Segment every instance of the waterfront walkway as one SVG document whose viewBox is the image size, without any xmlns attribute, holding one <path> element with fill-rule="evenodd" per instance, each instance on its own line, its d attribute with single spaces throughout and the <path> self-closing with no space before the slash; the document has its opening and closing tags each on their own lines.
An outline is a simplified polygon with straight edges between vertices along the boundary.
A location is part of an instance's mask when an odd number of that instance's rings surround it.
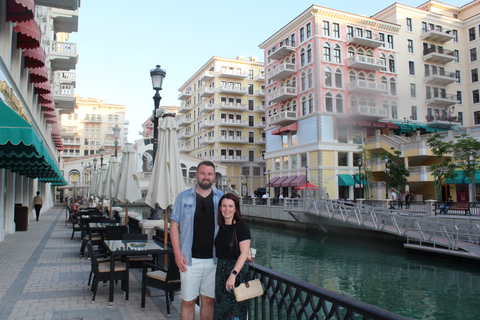
<svg viewBox="0 0 480 320">
<path fill-rule="evenodd" d="M 115 288 L 115 301 L 113 306 L 108 305 L 108 285 L 99 285 L 95 303 L 91 304 L 91 295 L 87 285 L 90 269 L 90 261 L 86 258 L 82 259 L 79 254 L 80 242 L 79 233 L 75 234 L 74 240 L 70 242 L 71 230 L 71 224 L 65 225 L 65 206 L 56 206 L 42 213 L 39 221 L 29 220 L 28 231 L 18 232 L 6 236 L 4 241 L 0 243 L 0 320 L 61 319 L 81 319 L 86 320 L 109 319 L 167 319 L 166 314 L 165 298 L 162 291 L 155 292 L 151 298 L 147 295 L 145 312 L 140 309 L 141 289 L 141 274 L 139 270 L 131 270 L 130 283 L 130 300 L 126 303 L 118 283 Z M 177 294 L 171 309 L 171 314 L 168 319 L 179 319 L 179 307 L 181 299 Z"/>
</svg>

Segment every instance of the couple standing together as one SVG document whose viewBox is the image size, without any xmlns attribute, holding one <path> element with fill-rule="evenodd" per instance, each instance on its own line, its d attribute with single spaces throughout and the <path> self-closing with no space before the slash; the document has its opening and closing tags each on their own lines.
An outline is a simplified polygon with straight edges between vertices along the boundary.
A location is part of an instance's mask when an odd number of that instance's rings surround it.
<svg viewBox="0 0 480 320">
<path fill-rule="evenodd" d="M 234 194 L 224 194 L 213 186 L 215 178 L 215 165 L 209 161 L 203 161 L 197 167 L 197 183 L 193 188 L 186 190 L 179 194 L 174 205 L 171 220 L 170 235 L 176 263 L 180 271 L 181 281 L 182 301 L 180 314 L 181 320 L 193 320 L 195 316 L 195 301 L 200 295 L 200 319 L 205 320 L 246 319 L 248 302 L 236 302 L 233 290 L 235 283 L 248 281 L 248 267 L 246 263 L 250 247 L 251 238 L 248 226 L 241 218 L 239 201 Z"/>
</svg>

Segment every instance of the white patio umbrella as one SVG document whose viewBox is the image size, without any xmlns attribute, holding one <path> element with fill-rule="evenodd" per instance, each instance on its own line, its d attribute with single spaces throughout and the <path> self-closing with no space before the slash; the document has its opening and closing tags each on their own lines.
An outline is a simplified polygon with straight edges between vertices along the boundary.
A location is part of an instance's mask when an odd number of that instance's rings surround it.
<svg viewBox="0 0 480 320">
<path fill-rule="evenodd" d="M 99 173 L 98 173 L 96 185 L 97 185 L 96 190 L 96 195 L 100 198 L 102 203 L 102 207 L 101 209 L 103 215 L 103 197 L 104 183 L 103 183 L 105 179 L 107 171 L 107 167 L 106 166 L 102 166 L 99 170 Z"/>
<path fill-rule="evenodd" d="M 145 200 L 146 204 L 155 209 L 157 203 L 164 212 L 164 230 L 165 232 L 164 237 L 165 247 L 167 246 L 168 228 L 168 207 L 173 205 L 178 194 L 184 190 L 184 182 L 180 162 L 180 156 L 178 148 L 177 132 L 178 126 L 174 118 L 167 114 L 159 122 L 158 131 L 158 147 L 148 189 L 147 195 Z"/>
<path fill-rule="evenodd" d="M 96 194 L 98 186 L 97 183 L 99 175 L 99 171 L 98 170 L 94 170 L 90 184 L 90 190 L 92 195 L 96 196 L 98 194 Z"/>
<path fill-rule="evenodd" d="M 117 175 L 118 170 L 117 159 L 116 157 L 112 156 L 109 160 L 109 164 L 103 184 L 103 189 L 102 196 L 109 199 L 110 201 L 110 217 L 111 219 L 111 215 L 112 199 L 116 197 L 116 194 L 114 193 L 115 189 L 116 179 L 118 178 Z"/>
<path fill-rule="evenodd" d="M 126 143 L 123 150 L 122 162 L 119 170 L 118 177 L 115 190 L 116 198 L 121 201 L 126 203 L 125 224 L 128 225 L 128 202 L 134 202 L 142 198 L 142 194 L 139 186 L 137 174 L 137 158 L 132 143 Z"/>
</svg>

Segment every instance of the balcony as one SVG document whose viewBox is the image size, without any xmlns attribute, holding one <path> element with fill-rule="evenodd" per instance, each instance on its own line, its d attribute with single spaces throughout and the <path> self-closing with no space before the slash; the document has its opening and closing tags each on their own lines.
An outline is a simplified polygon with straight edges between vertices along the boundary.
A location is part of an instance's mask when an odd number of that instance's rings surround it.
<svg viewBox="0 0 480 320">
<path fill-rule="evenodd" d="M 200 140 L 200 145 L 205 145 L 214 144 L 215 142 L 215 138 L 213 137 L 204 137 L 204 138 Z"/>
<path fill-rule="evenodd" d="M 282 102 L 289 99 L 293 98 L 297 96 L 297 88 L 293 87 L 281 87 L 281 88 L 268 94 L 268 101 L 272 103 L 275 103 Z"/>
<path fill-rule="evenodd" d="M 223 155 L 219 157 L 219 161 L 222 162 L 248 162 L 248 156 L 237 156 L 227 155 Z"/>
<path fill-rule="evenodd" d="M 194 135 L 190 132 L 182 132 L 178 131 L 180 132 L 177 135 L 177 139 L 180 140 L 185 140 L 190 138 Z"/>
<path fill-rule="evenodd" d="M 260 97 L 264 97 L 265 95 L 265 89 L 260 89 L 255 92 L 255 96 Z"/>
<path fill-rule="evenodd" d="M 215 110 L 215 105 L 213 104 L 204 104 L 199 107 L 199 113 L 202 114 L 207 114 Z"/>
<path fill-rule="evenodd" d="M 208 81 L 214 78 L 215 76 L 214 72 L 212 71 L 206 71 L 204 72 L 199 76 L 199 80 L 202 81 Z"/>
<path fill-rule="evenodd" d="M 257 144 L 265 144 L 266 142 L 266 138 L 259 138 L 254 142 Z M 263 160 L 263 157 L 262 158 Z"/>
<path fill-rule="evenodd" d="M 389 91 L 387 91 L 387 86 L 386 84 L 373 81 L 361 80 L 356 80 L 348 83 L 348 90 L 353 93 L 368 94 L 385 94 Z"/>
<path fill-rule="evenodd" d="M 349 112 L 349 114 L 358 118 L 366 118 L 378 120 L 379 119 L 388 118 L 389 116 L 389 112 L 388 108 L 380 108 L 375 106 L 359 105 L 360 106 L 350 107 Z"/>
<path fill-rule="evenodd" d="M 296 73 L 296 68 L 295 64 L 285 63 L 279 65 L 274 69 L 267 72 L 267 78 L 270 80 L 278 81 Z"/>
<path fill-rule="evenodd" d="M 256 160 L 257 163 L 265 163 L 266 161 L 264 157 L 257 157 Z"/>
<path fill-rule="evenodd" d="M 192 95 L 192 93 L 190 89 L 188 89 L 186 90 L 182 92 L 181 91 L 178 97 L 179 100 L 184 100 L 190 98 Z"/>
<path fill-rule="evenodd" d="M 179 127 L 182 127 L 191 124 L 193 121 L 194 120 L 190 117 L 177 117 L 176 120 Z"/>
<path fill-rule="evenodd" d="M 352 45 L 367 47 L 375 49 L 383 45 L 384 43 L 383 41 L 379 41 L 377 36 L 374 37 L 376 38 L 357 36 L 356 35 L 347 40 L 347 45 L 349 45 L 354 44 Z"/>
<path fill-rule="evenodd" d="M 53 71 L 62 70 L 66 71 L 71 70 L 76 68 L 77 58 L 76 43 L 65 42 L 57 41 L 53 41 L 50 51 L 48 54 L 48 56 L 51 62 L 51 68 Z"/>
<path fill-rule="evenodd" d="M 455 54 L 454 56 L 454 51 L 450 50 L 447 50 L 440 47 L 435 46 L 431 46 L 430 48 L 424 50 L 423 53 L 423 60 L 430 63 L 435 64 L 444 64 L 455 61 L 456 59 Z"/>
<path fill-rule="evenodd" d="M 244 144 L 248 143 L 248 139 L 247 137 L 229 136 L 221 136 L 219 142 L 224 143 L 237 143 Z"/>
<path fill-rule="evenodd" d="M 71 10 L 77 10 L 80 6 L 80 0 L 61 0 L 63 1 L 55 0 L 35 0 L 35 5 L 62 9 Z"/>
<path fill-rule="evenodd" d="M 441 70 L 435 70 L 429 71 L 425 73 L 425 83 L 431 84 L 434 85 L 445 86 L 449 84 L 453 83 L 457 81 L 456 74 L 452 72 L 444 71 L 443 69 Z"/>
<path fill-rule="evenodd" d="M 53 82 L 57 84 L 70 84 L 74 86 L 75 86 L 76 82 L 76 74 L 75 72 L 61 71 L 55 71 L 53 75 L 54 76 L 54 80 Z"/>
<path fill-rule="evenodd" d="M 297 121 L 297 113 L 294 111 L 285 111 L 268 117 L 268 124 L 271 125 L 282 125 L 290 123 Z"/>
<path fill-rule="evenodd" d="M 248 127 L 248 121 L 246 120 L 225 119 L 220 119 L 219 125 L 221 126 L 234 127 Z"/>
<path fill-rule="evenodd" d="M 447 108 L 454 105 L 458 103 L 457 96 L 458 95 L 444 93 L 440 92 L 435 92 L 431 93 L 427 92 L 426 100 L 426 104 L 429 106 L 441 108 Z"/>
<path fill-rule="evenodd" d="M 67 10 L 55 8 L 51 8 L 51 17 L 54 21 L 54 32 L 56 33 L 60 32 L 69 33 L 78 32 L 78 10 Z"/>
<path fill-rule="evenodd" d="M 347 61 L 347 66 L 353 68 L 361 69 L 366 70 L 377 71 L 382 69 L 385 68 L 385 61 L 379 58 L 361 55 L 354 55 L 356 56 L 349 57 Z"/>
<path fill-rule="evenodd" d="M 427 126 L 431 127 L 440 128 L 445 128 L 450 129 L 454 126 L 459 126 L 463 124 L 458 120 L 458 117 L 447 114 L 448 115 L 444 115 L 438 116 L 428 115 L 426 116 L 427 122 Z"/>
<path fill-rule="evenodd" d="M 265 74 L 264 72 L 260 72 L 256 77 L 255 75 L 255 80 L 258 81 L 264 82 L 265 80 Z"/>
<path fill-rule="evenodd" d="M 101 116 L 97 116 L 99 117 L 85 117 L 83 121 L 83 122 L 90 123 L 102 123 L 102 119 Z"/>
<path fill-rule="evenodd" d="M 210 87 L 206 87 L 202 89 L 200 93 L 201 97 L 208 97 L 214 94 L 215 92 L 215 88 Z"/>
<path fill-rule="evenodd" d="M 222 68 L 222 70 L 217 73 L 217 76 L 221 77 L 239 79 L 244 79 L 248 77 L 248 76 L 247 72 L 239 70 L 230 69 Z"/>
<path fill-rule="evenodd" d="M 78 135 L 78 128 L 75 126 L 62 126 L 61 131 L 61 136 L 64 137 L 74 137 L 77 133 Z"/>
<path fill-rule="evenodd" d="M 442 44 L 454 39 L 455 37 L 452 33 L 451 35 L 451 30 L 444 31 L 428 30 L 422 30 L 422 34 L 421 36 L 422 40 L 432 42 L 438 43 Z"/>
<path fill-rule="evenodd" d="M 193 109 L 193 106 L 190 104 L 182 104 L 177 111 L 179 113 L 185 113 Z"/>
<path fill-rule="evenodd" d="M 260 113 L 265 113 L 266 107 L 264 104 L 263 104 L 256 106 L 256 107 L 254 111 Z"/>
<path fill-rule="evenodd" d="M 66 146 L 79 146 L 81 145 L 80 141 L 76 140 L 64 139 L 63 141 L 63 145 Z"/>
<path fill-rule="evenodd" d="M 293 52 L 295 52 L 295 47 L 285 45 L 280 47 L 269 55 L 268 58 L 271 59 L 276 60 L 280 60 L 286 56 Z"/>
<path fill-rule="evenodd" d="M 256 127 L 259 128 L 264 128 L 266 124 L 265 121 L 260 121 L 256 123 Z"/>
<path fill-rule="evenodd" d="M 240 111 L 246 111 L 247 109 L 247 104 L 228 102 L 221 102 L 219 105 L 219 109 L 221 110 Z"/>
<path fill-rule="evenodd" d="M 236 86 L 223 85 L 218 88 L 218 92 L 221 93 L 226 94 L 243 95 L 247 94 L 247 88 L 238 87 Z"/>
<path fill-rule="evenodd" d="M 215 126 L 215 121 L 211 120 L 205 120 L 200 123 L 200 127 L 198 128 L 202 129 L 206 129 L 211 128 Z"/>
<path fill-rule="evenodd" d="M 179 146 L 179 152 L 188 152 L 192 150 L 193 150 L 195 149 L 191 146 Z"/>
<path fill-rule="evenodd" d="M 62 84 L 63 85 L 56 84 L 52 84 L 52 93 L 55 101 L 55 105 L 58 110 L 63 113 L 68 112 L 66 113 L 73 112 L 76 105 L 76 99 L 74 95 L 74 85 Z"/>
</svg>

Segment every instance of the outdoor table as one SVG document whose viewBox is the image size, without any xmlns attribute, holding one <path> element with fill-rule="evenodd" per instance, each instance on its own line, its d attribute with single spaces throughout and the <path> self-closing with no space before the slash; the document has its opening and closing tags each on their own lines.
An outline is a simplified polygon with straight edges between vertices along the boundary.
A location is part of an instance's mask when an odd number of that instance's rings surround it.
<svg viewBox="0 0 480 320">
<path fill-rule="evenodd" d="M 117 222 L 116 222 L 90 222 L 89 224 L 89 228 L 93 231 L 103 231 L 105 230 L 107 226 L 120 226 L 125 225 Z"/>
<path fill-rule="evenodd" d="M 115 257 L 118 256 L 147 255 L 145 254 L 157 255 L 167 253 L 169 252 L 169 249 L 165 250 L 163 244 L 156 240 L 104 240 L 108 252 L 111 256 L 110 273 L 109 301 L 109 305 L 113 305 L 114 293 L 114 273 Z"/>
</svg>

